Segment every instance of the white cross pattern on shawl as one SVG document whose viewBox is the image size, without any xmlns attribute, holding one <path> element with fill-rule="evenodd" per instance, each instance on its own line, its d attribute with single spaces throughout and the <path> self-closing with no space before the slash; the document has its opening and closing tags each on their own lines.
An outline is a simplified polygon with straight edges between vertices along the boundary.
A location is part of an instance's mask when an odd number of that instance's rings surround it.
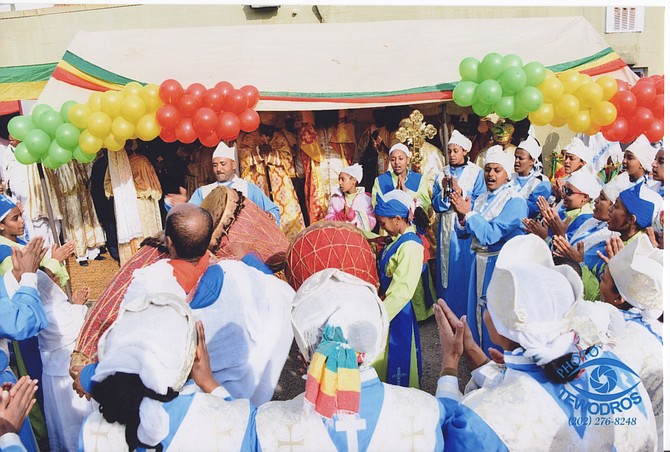
<svg viewBox="0 0 670 452">
<path fill-rule="evenodd" d="M 337 432 L 345 432 L 347 439 L 347 448 L 349 452 L 353 452 L 358 451 L 358 444 L 357 431 L 366 429 L 366 420 L 364 419 L 356 418 L 356 415 L 345 415 L 340 419 L 335 422 L 335 428 Z"/>
</svg>

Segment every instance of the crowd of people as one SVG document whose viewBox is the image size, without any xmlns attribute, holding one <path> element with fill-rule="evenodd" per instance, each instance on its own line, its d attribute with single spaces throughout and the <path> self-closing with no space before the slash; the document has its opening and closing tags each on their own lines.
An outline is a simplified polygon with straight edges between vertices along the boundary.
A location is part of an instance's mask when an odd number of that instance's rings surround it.
<svg viewBox="0 0 670 452">
<path fill-rule="evenodd" d="M 346 112 L 308 112 L 279 121 L 277 114 L 262 114 L 260 129 L 212 149 L 195 149 L 187 158 L 200 162 L 210 159 L 212 172 L 190 168 L 193 181 L 162 186 L 162 179 L 180 165 L 138 153 L 138 142 L 129 142 L 126 152 L 108 152 L 83 173 L 111 205 L 115 219 L 81 216 L 67 225 L 87 224 L 105 231 L 109 251 L 129 270 L 113 307 L 104 305 L 105 324 L 95 331 L 96 351 L 88 362 L 69 361 L 84 333 L 92 331 L 93 315 L 86 316 L 87 293 L 64 294 L 68 276 L 63 262 L 74 253 L 79 258 L 104 244 L 78 232 L 63 246 L 50 245 L 27 225 L 25 199 L 0 195 L 0 328 L 5 388 L 0 405 L 0 446 L 36 451 L 40 410 L 45 413 L 50 450 L 131 450 L 139 448 L 191 448 L 197 436 L 199 449 L 272 450 L 287 446 L 310 450 L 427 449 L 554 450 L 577 449 L 661 450 L 663 446 L 662 381 L 664 147 L 641 136 L 628 146 L 576 137 L 562 150 L 561 167 L 544 174 L 542 147 L 529 128 L 490 116 L 480 120 L 478 131 L 454 120 L 443 153 L 431 143 L 414 151 L 394 137 L 398 117 L 379 115 L 358 141 Z M 366 237 L 377 257 L 378 287 L 336 267 L 317 271 L 295 289 L 274 272 L 279 269 L 246 245 L 227 244 L 236 258 L 217 259 L 217 250 L 240 205 L 223 208 L 211 200 L 250 200 L 291 241 L 308 226 L 330 221 L 350 223 Z M 421 390 L 422 358 L 419 324 L 434 317 L 440 335 L 442 367 L 434 396 Z M 305 392 L 290 401 L 271 400 L 294 339 L 305 363 Z M 162 254 L 140 266 L 132 259 L 150 246 Z M 31 405 L 37 382 L 26 376 L 17 381 L 12 366 L 21 375 L 41 376 L 37 408 Z M 461 357 L 471 371 L 468 385 L 458 384 Z"/>
</svg>

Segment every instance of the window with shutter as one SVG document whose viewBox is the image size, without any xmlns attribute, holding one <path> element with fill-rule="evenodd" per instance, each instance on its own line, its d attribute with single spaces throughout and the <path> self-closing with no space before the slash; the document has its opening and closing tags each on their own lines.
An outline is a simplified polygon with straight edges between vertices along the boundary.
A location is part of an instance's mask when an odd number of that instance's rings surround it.
<svg viewBox="0 0 670 452">
<path fill-rule="evenodd" d="M 643 32 L 644 22 L 644 7 L 606 7 L 606 33 L 639 32 Z"/>
</svg>

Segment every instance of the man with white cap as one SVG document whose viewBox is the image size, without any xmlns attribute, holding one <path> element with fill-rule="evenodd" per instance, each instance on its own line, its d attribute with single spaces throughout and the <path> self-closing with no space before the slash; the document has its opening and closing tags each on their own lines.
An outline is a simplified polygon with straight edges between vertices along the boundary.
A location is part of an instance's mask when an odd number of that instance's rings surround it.
<svg viewBox="0 0 670 452">
<path fill-rule="evenodd" d="M 478 154 L 476 161 L 476 164 L 482 168 L 484 168 L 488 150 L 496 146 L 500 146 L 504 152 L 513 156 L 516 149 L 516 145 L 512 144 L 512 139 L 515 129 L 514 124 L 504 119 L 500 120 L 490 129 L 493 137 L 493 145 L 486 150 Z"/>
<path fill-rule="evenodd" d="M 563 211 L 562 194 L 562 188 L 565 184 L 568 176 L 580 170 L 587 170 L 594 173 L 592 164 L 593 152 L 589 147 L 585 145 L 583 141 L 575 136 L 570 143 L 563 148 L 565 155 L 563 169 L 566 177 L 559 178 L 555 179 L 552 189 L 555 197 L 559 201 L 557 205 L 559 213 Z"/>
<path fill-rule="evenodd" d="M 430 181 L 420 173 L 413 172 L 409 166 L 411 157 L 411 153 L 408 147 L 404 144 L 400 143 L 396 143 L 389 150 L 389 162 L 391 169 L 385 173 L 377 177 L 373 186 L 371 195 L 373 207 L 376 206 L 377 194 L 385 194 L 395 189 L 399 189 L 408 193 L 412 198 L 416 200 L 417 206 L 422 206 L 426 211 L 431 202 L 429 193 L 431 181 Z"/>
<path fill-rule="evenodd" d="M 647 175 L 652 172 L 655 156 L 657 151 L 650 143 L 646 136 L 642 134 L 632 143 L 625 149 L 623 158 L 622 167 L 623 171 L 627 172 L 630 182 L 635 183 L 646 183 L 653 182 L 648 179 Z"/>
<path fill-rule="evenodd" d="M 662 335 L 663 325 L 658 319 L 663 313 L 663 251 L 653 247 L 647 235 L 642 235 L 610 259 L 600 284 L 601 288 L 602 300 L 620 309 L 626 321 L 626 331 L 617 337 L 614 352 L 638 374 L 652 402 L 658 430 L 659 450 L 663 450 L 663 344 Z"/>
<path fill-rule="evenodd" d="M 473 377 L 482 388 L 468 393 L 461 399 L 456 376 L 445 375 L 438 381 L 437 396 L 452 398 L 476 413 L 497 435 L 501 443 L 498 447 L 514 450 L 652 450 L 657 444 L 656 427 L 650 400 L 634 370 L 607 349 L 626 326 L 621 313 L 604 303 L 584 301 L 581 296 L 583 290 L 579 276 L 568 266 L 553 264 L 551 252 L 542 240 L 532 235 L 512 238 L 501 250 L 489 287 L 485 320 L 492 337 L 504 350 L 505 371 L 501 372 L 497 364 L 490 362 L 473 371 Z M 459 327 L 460 320 L 449 311 L 446 304 L 440 303 L 442 311 L 437 317 L 443 353 L 443 366 L 455 367 L 462 352 L 469 359 L 482 356 L 483 352 L 474 344 L 467 328 Z"/>
<path fill-rule="evenodd" d="M 251 445 L 252 420 L 255 411 L 248 400 L 231 401 L 228 393 L 214 381 L 208 368 L 208 360 L 203 329 L 196 327 L 191 310 L 183 300 L 168 293 L 154 293 L 135 299 L 122 306 L 117 319 L 101 338 L 98 352 L 100 361 L 82 376 L 82 381 L 94 398 L 100 405 L 99 411 L 94 412 L 83 422 L 79 444 L 80 450 L 133 450 L 140 448 L 185 450 L 194 448 L 194 440 L 200 450 L 248 450 Z M 190 373 L 195 381 L 187 381 Z"/>
<path fill-rule="evenodd" d="M 383 384 L 370 364 L 384 348 L 387 340 L 388 321 L 385 309 L 374 286 L 337 269 L 325 269 L 309 277 L 299 289 L 294 300 L 291 315 L 296 341 L 302 355 L 309 364 L 307 375 L 306 392 L 289 401 L 274 401 L 259 407 L 256 416 L 256 428 L 259 448 L 263 450 L 275 450 L 285 445 L 299 446 L 305 450 L 336 450 L 343 451 L 376 450 L 442 450 L 444 446 L 442 427 L 445 420 L 445 413 L 438 400 L 423 391 Z M 472 439 L 473 450 L 479 450 L 482 444 Z M 471 426 L 460 426 L 463 432 Z M 483 431 L 479 431 L 472 436 L 483 435 Z"/>
<path fill-rule="evenodd" d="M 514 166 L 515 172 L 512 177 L 513 182 L 520 194 L 527 202 L 529 213 L 529 218 L 534 219 L 539 213 L 539 209 L 537 205 L 537 201 L 540 196 L 547 198 L 551 195 L 551 184 L 547 177 L 540 171 L 536 171 L 534 168 L 538 160 L 542 154 L 542 149 L 538 141 L 530 135 L 527 139 L 521 142 L 514 152 L 515 161 Z"/>
<path fill-rule="evenodd" d="M 507 153 L 497 144 L 487 151 L 484 176 L 487 192 L 477 197 L 472 206 L 469 198 L 464 199 L 455 193 L 450 194 L 450 200 L 458 216 L 456 231 L 460 238 L 472 237 L 472 248 L 476 254 L 470 270 L 467 313 L 469 323 L 475 337 L 476 342 L 486 349 L 492 345 L 486 327 L 482 321 L 482 309 L 486 299 L 489 280 L 499 252 L 503 245 L 514 236 L 524 234 L 521 220 L 527 216 L 528 208 L 525 201 L 510 182 L 514 169 L 514 155 Z"/>
<path fill-rule="evenodd" d="M 256 186 L 253 183 L 246 181 L 235 174 L 237 167 L 237 163 L 235 155 L 236 146 L 228 146 L 223 140 L 215 150 L 212 156 L 212 162 L 214 171 L 217 181 L 199 188 L 195 190 L 188 202 L 199 206 L 207 195 L 219 185 L 227 186 L 239 191 L 263 210 L 275 218 L 278 225 L 280 224 L 280 211 L 278 206 L 274 203 Z M 169 194 L 165 196 L 165 204 L 168 209 L 177 204 L 187 202 L 186 192 L 183 190 L 178 194 Z"/>
<path fill-rule="evenodd" d="M 460 238 L 454 233 L 456 214 L 449 197 L 452 192 L 456 192 L 464 199 L 469 197 L 472 201 L 485 192 L 483 170 L 478 166 L 469 160 L 468 155 L 472 146 L 472 142 L 457 130 L 454 130 L 447 145 L 448 165 L 442 169 L 443 177 L 438 176 L 433 185 L 432 206 L 438 217 L 437 260 L 437 297 L 447 300 L 452 310 L 460 316 L 467 312 L 468 286 L 462 282 L 468 280 L 474 254 L 471 248 L 471 238 Z"/>
<path fill-rule="evenodd" d="M 376 224 L 376 220 L 370 196 L 363 187 L 356 187 L 363 177 L 363 167 L 359 164 L 355 164 L 343 168 L 340 172 L 338 181 L 339 185 L 339 189 L 332 194 L 325 220 L 334 221 L 344 221 L 354 225 L 363 231 L 371 232 Z"/>
</svg>

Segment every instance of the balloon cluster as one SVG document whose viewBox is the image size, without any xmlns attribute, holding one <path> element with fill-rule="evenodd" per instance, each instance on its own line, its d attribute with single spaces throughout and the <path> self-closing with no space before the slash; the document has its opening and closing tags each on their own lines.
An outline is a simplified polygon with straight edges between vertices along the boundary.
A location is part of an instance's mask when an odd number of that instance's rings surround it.
<svg viewBox="0 0 670 452">
<path fill-rule="evenodd" d="M 92 93 L 85 104 L 75 104 L 69 109 L 68 116 L 70 122 L 82 130 L 79 139 L 79 146 L 84 153 L 95 155 L 102 147 L 112 151 L 117 151 L 124 148 L 126 140 L 137 138 L 147 141 L 152 140 L 158 136 L 160 129 L 155 120 L 155 112 L 162 105 L 158 93 L 158 86 L 154 84 L 143 86 L 137 82 L 128 82 L 121 91 L 110 90 L 103 93 L 97 92 Z"/>
<path fill-rule="evenodd" d="M 222 81 L 209 89 L 199 83 L 190 84 L 185 90 L 179 82 L 170 78 L 161 83 L 159 90 L 160 97 L 165 104 L 156 111 L 156 120 L 161 127 L 160 136 L 166 142 L 180 141 L 187 144 L 199 139 L 204 146 L 214 147 L 222 140 L 235 140 L 241 131 L 250 132 L 258 128 L 261 119 L 254 109 L 260 97 L 259 90 L 248 84 L 236 90 L 229 82 Z"/>
<path fill-rule="evenodd" d="M 68 121 L 68 112 L 76 104 L 73 100 L 64 103 L 58 112 L 48 105 L 40 104 L 35 106 L 30 115 L 17 116 L 11 119 L 8 124 L 8 132 L 20 142 L 15 150 L 15 158 L 21 163 L 27 165 L 41 161 L 48 168 L 55 169 L 74 158 L 83 163 L 88 163 L 94 159 L 95 155 L 86 154 L 79 146 L 80 129 Z"/>
<path fill-rule="evenodd" d="M 602 129 L 603 136 L 610 141 L 619 141 L 625 143 L 633 142 L 640 134 L 645 134 L 651 143 L 663 139 L 664 129 L 664 76 L 654 75 L 650 77 L 642 77 L 631 87 L 625 82 L 618 80 L 618 90 L 611 101 L 616 107 L 617 113 L 616 118 L 611 125 Z"/>
<path fill-rule="evenodd" d="M 614 104 L 610 101 L 617 91 L 617 81 L 609 76 L 603 76 L 594 81 L 587 75 L 573 69 L 560 73 L 557 77 L 554 73 L 549 74 L 543 83 L 538 87 L 543 94 L 545 101 L 537 111 L 528 116 L 532 124 L 540 126 L 550 124 L 555 127 L 561 127 L 567 125 L 573 132 L 594 135 L 600 131 L 602 127 L 612 123 L 616 118 L 617 110 Z"/>
<path fill-rule="evenodd" d="M 475 114 L 482 117 L 494 112 L 500 117 L 518 121 L 523 119 L 542 105 L 543 101 L 542 93 L 537 88 L 545 79 L 546 71 L 545 66 L 538 62 L 531 62 L 524 65 L 520 57 L 513 54 L 503 56 L 497 53 L 489 53 L 480 61 L 472 57 L 467 57 L 462 60 L 459 66 L 459 72 L 462 78 L 453 91 L 453 99 L 456 104 L 463 107 L 471 106 Z"/>
</svg>

